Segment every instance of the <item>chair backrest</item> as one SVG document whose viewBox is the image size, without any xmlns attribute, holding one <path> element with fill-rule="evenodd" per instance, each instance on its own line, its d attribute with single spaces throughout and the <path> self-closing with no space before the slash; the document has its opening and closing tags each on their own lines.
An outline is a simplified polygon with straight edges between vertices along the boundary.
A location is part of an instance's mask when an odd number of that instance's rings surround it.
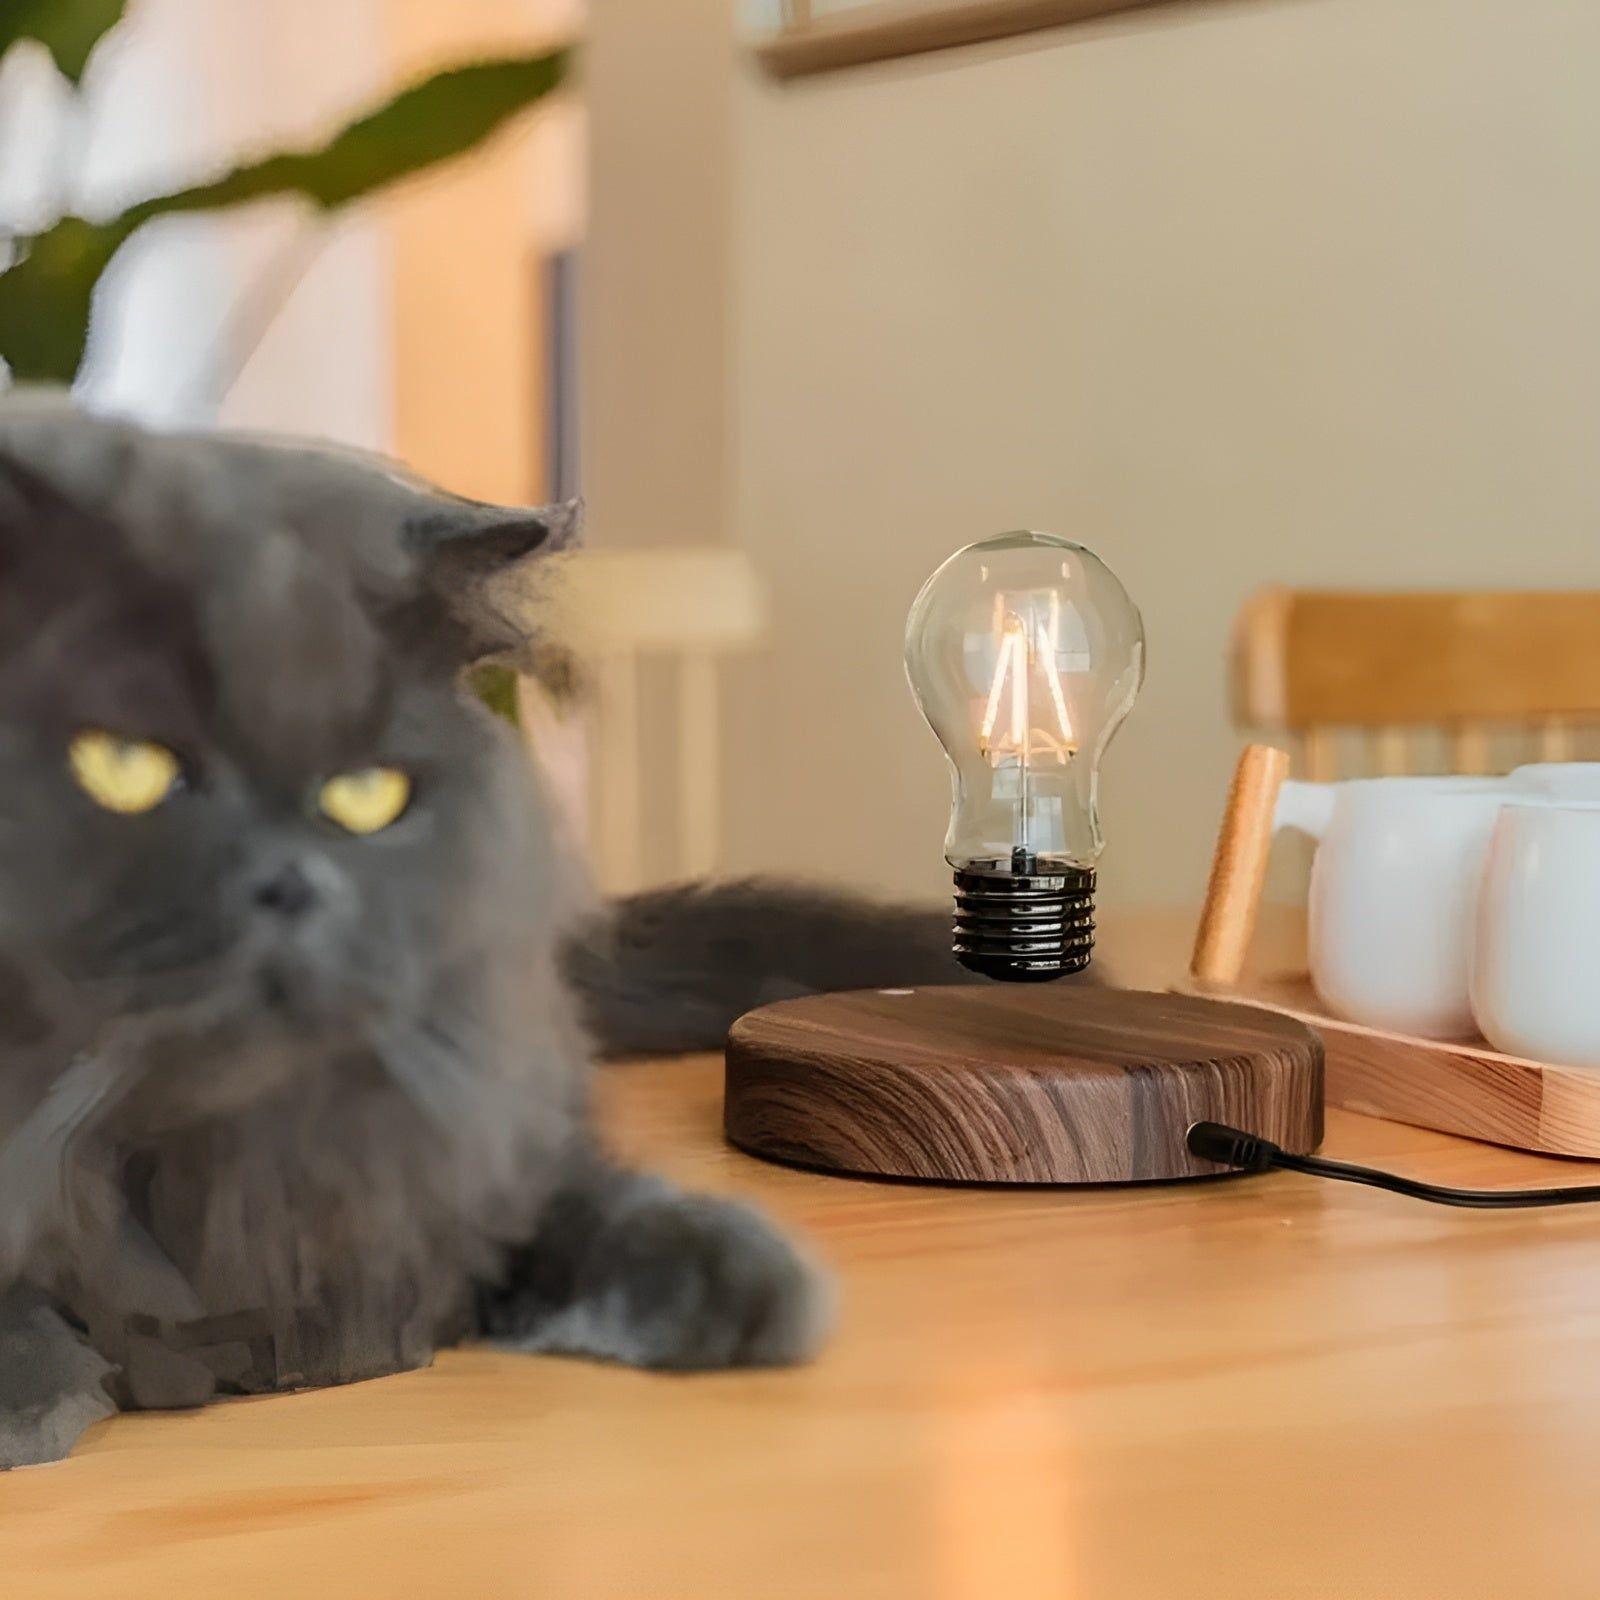
<svg viewBox="0 0 1600 1600">
<path fill-rule="evenodd" d="M 1289 744 L 1305 777 L 1339 777 L 1352 768 L 1385 774 L 1413 771 L 1481 772 L 1520 761 L 1577 759 L 1600 731 L 1600 591 L 1392 593 L 1269 588 L 1250 596 L 1237 618 L 1233 646 L 1232 695 L 1235 720 L 1242 728 Z M 1352 744 L 1364 746 L 1364 757 L 1352 756 Z"/>
<path fill-rule="evenodd" d="M 718 857 L 721 725 L 718 667 L 722 657 L 754 648 L 767 630 L 767 593 L 744 552 L 729 546 L 695 546 L 658 549 L 584 551 L 564 564 L 559 581 L 545 597 L 549 633 L 581 658 L 590 684 L 583 729 L 562 729 L 529 680 L 522 680 L 521 717 L 535 744 L 559 753 L 555 764 L 567 769 L 581 762 L 587 768 L 587 835 L 596 876 L 609 892 L 627 892 L 664 877 L 698 877 L 714 869 Z M 675 782 L 661 783 L 646 769 L 645 733 L 660 732 L 640 695 L 645 664 L 664 672 L 672 690 L 667 739 Z M 671 860 L 659 871 L 646 860 L 645 808 L 670 808 L 673 820 Z M 557 785 L 572 785 L 570 769 Z"/>
</svg>

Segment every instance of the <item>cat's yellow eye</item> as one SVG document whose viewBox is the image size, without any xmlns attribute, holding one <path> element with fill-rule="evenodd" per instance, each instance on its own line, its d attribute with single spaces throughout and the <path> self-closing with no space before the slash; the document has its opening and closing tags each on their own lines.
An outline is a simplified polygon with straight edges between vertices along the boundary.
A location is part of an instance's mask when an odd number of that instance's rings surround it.
<svg viewBox="0 0 1600 1600">
<path fill-rule="evenodd" d="M 396 821 L 406 809 L 412 793 L 411 781 L 405 773 L 395 768 L 375 767 L 337 776 L 327 781 L 320 790 L 319 805 L 324 815 L 354 835 L 367 835 L 381 831 Z"/>
<path fill-rule="evenodd" d="M 71 772 L 81 789 L 102 808 L 125 816 L 151 812 L 165 800 L 180 778 L 181 768 L 177 757 L 168 748 L 152 742 L 122 738 L 101 730 L 84 730 L 75 736 L 68 749 Z"/>
</svg>

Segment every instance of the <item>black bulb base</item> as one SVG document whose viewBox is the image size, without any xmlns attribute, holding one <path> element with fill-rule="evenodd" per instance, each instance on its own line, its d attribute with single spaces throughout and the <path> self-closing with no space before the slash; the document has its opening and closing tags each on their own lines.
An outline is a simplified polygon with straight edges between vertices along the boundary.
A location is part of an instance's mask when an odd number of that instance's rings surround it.
<svg viewBox="0 0 1600 1600">
<path fill-rule="evenodd" d="M 993 979 L 1011 982 L 1050 981 L 1082 970 L 1089 964 L 1093 947 L 1095 870 L 1065 863 L 1030 859 L 1025 864 L 1030 870 L 1014 870 L 998 866 L 959 868 L 955 874 L 954 954 L 962 967 Z"/>
</svg>

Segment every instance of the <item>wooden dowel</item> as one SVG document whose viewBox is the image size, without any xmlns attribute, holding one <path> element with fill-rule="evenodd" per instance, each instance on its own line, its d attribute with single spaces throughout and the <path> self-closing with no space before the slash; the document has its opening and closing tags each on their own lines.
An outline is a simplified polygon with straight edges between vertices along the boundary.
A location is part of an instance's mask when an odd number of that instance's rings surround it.
<svg viewBox="0 0 1600 1600">
<path fill-rule="evenodd" d="M 1564 719 L 1553 717 L 1544 720 L 1540 727 L 1539 748 L 1539 759 L 1548 762 L 1565 762 L 1573 759 L 1572 725 Z"/>
<path fill-rule="evenodd" d="M 593 787 L 595 812 L 594 863 L 600 885 L 609 893 L 628 893 L 641 887 L 643 858 L 639 739 L 640 729 L 637 658 L 630 651 L 609 652 L 596 666 L 597 768 Z"/>
<path fill-rule="evenodd" d="M 709 651 L 692 651 L 684 655 L 679 667 L 679 872 L 689 878 L 705 877 L 715 867 L 719 830 L 719 744 L 716 659 Z"/>
<path fill-rule="evenodd" d="M 1456 726 L 1452 735 L 1452 763 L 1457 774 L 1478 775 L 1488 772 L 1490 754 L 1489 729 L 1481 723 L 1463 723 Z"/>
<path fill-rule="evenodd" d="M 1238 983 L 1253 935 L 1265 880 L 1278 795 L 1288 769 L 1287 753 L 1271 747 L 1252 744 L 1241 754 L 1228 795 L 1191 963 L 1191 975 L 1200 986 L 1227 988 Z"/>
<path fill-rule="evenodd" d="M 1333 730 L 1321 727 L 1314 727 L 1306 730 L 1302 736 L 1303 777 L 1311 781 L 1329 781 L 1333 779 L 1336 763 L 1336 750 Z"/>
<path fill-rule="evenodd" d="M 1405 728 L 1397 726 L 1385 726 L 1376 731 L 1374 742 L 1374 753 L 1377 775 L 1390 776 L 1402 775 L 1408 771 L 1410 763 L 1410 736 Z"/>
</svg>

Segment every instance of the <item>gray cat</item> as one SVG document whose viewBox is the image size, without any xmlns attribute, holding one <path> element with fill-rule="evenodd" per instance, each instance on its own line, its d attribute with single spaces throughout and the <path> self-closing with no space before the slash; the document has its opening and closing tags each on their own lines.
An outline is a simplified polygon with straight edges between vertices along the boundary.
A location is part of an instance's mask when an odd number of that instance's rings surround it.
<svg viewBox="0 0 1600 1600">
<path fill-rule="evenodd" d="M 0 405 L 0 1468 L 59 1458 L 88 1424 L 118 1407 L 192 1406 L 216 1395 L 338 1383 L 414 1367 L 462 1337 L 677 1370 L 795 1362 L 813 1350 L 825 1321 L 819 1279 L 756 1213 L 620 1169 L 596 1146 L 586 1107 L 590 1051 L 715 1047 L 739 1010 L 785 993 L 956 977 L 936 921 L 758 884 L 672 890 L 602 909 L 592 903 L 513 737 L 457 686 L 464 666 L 529 644 L 497 596 L 510 572 L 524 589 L 573 531 L 568 511 L 506 511 L 442 495 L 375 460 L 255 439 L 163 436 L 14 398 Z"/>
</svg>

